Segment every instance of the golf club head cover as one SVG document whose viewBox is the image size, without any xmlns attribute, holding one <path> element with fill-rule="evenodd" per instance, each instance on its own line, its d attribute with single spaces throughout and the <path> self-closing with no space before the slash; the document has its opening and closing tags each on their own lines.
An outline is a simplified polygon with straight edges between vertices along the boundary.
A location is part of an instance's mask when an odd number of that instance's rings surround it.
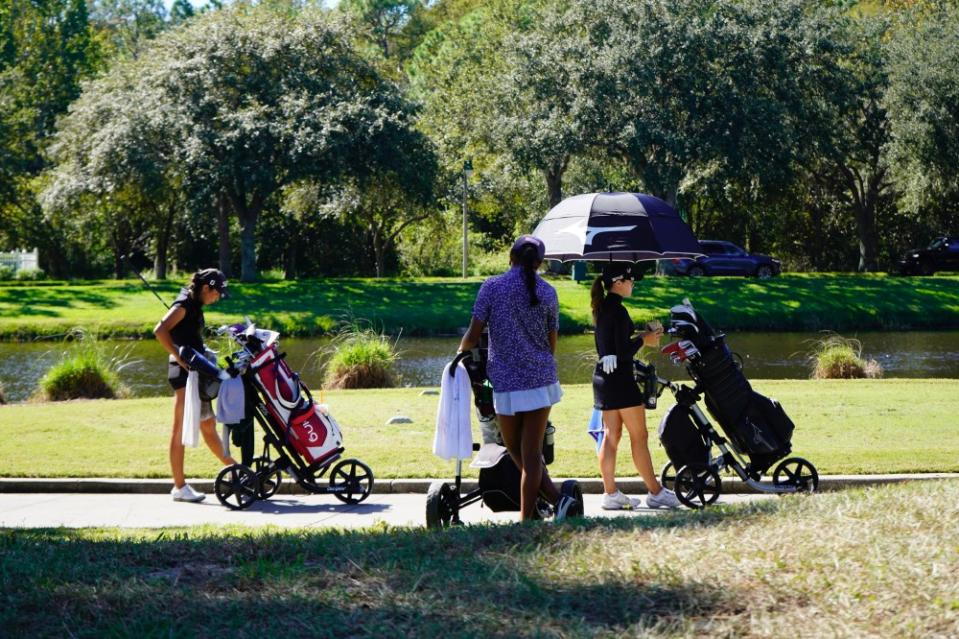
<svg viewBox="0 0 959 639">
<path fill-rule="evenodd" d="M 218 367 L 216 363 L 211 361 L 206 357 L 195 349 L 189 346 L 183 346 L 179 348 L 179 356 L 187 363 L 191 370 L 194 370 L 204 375 L 218 379 L 226 379 L 230 375 Z"/>
</svg>

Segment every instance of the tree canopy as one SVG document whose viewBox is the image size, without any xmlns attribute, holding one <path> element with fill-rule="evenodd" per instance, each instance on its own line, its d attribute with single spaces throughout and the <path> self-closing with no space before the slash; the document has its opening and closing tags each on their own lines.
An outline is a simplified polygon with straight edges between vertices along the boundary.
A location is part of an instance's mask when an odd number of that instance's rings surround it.
<svg viewBox="0 0 959 639">
<path fill-rule="evenodd" d="M 359 180 L 378 173 L 386 162 L 412 141 L 428 152 L 428 146 L 412 126 L 412 107 L 393 84 L 385 80 L 348 46 L 348 35 L 322 12 L 280 12 L 268 6 L 217 12 L 197 19 L 183 28 L 161 35 L 142 56 L 91 84 L 84 98 L 65 120 L 56 147 L 62 161 L 47 195 L 51 205 L 65 200 L 56 194 L 70 192 L 65 183 L 93 193 L 107 192 L 133 180 L 141 187 L 160 181 L 165 187 L 181 189 L 193 203 L 210 203 L 221 196 L 241 223 L 242 278 L 249 281 L 256 277 L 255 236 L 258 216 L 283 187 L 305 179 L 331 183 L 347 172 Z M 161 167 L 151 175 L 140 169 L 148 166 Z M 99 144 L 112 145 L 112 152 L 104 152 Z M 152 191 L 139 189 L 147 199 Z"/>
<path fill-rule="evenodd" d="M 39 246 L 44 268 L 58 276 L 122 274 L 119 254 L 132 254 L 140 267 L 152 262 L 156 277 L 213 262 L 253 280 L 261 269 L 282 268 L 287 277 L 328 272 L 385 275 L 403 268 L 419 274 L 456 272 L 464 202 L 473 247 L 494 253 L 517 233 L 526 232 L 565 195 L 611 188 L 651 192 L 675 203 L 700 237 L 726 239 L 779 256 L 792 269 L 884 269 L 903 250 L 959 225 L 959 9 L 947 1 L 661 0 L 344 0 L 332 8 L 317 0 L 210 1 L 200 9 L 187 0 L 0 0 L 0 243 L 4 248 Z M 476 171 L 467 182 L 462 167 L 468 158 Z M 347 245 L 354 259 L 335 257 Z"/>
</svg>

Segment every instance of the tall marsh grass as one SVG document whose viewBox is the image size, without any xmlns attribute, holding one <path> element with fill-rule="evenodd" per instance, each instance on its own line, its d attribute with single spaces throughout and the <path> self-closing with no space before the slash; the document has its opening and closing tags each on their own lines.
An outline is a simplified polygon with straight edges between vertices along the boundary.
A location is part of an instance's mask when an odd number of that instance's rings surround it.
<svg viewBox="0 0 959 639">
<path fill-rule="evenodd" d="M 127 397 L 131 395 L 129 389 L 121 382 L 119 374 L 124 368 L 135 362 L 129 358 L 130 347 L 115 346 L 109 349 L 100 343 L 95 332 L 75 328 L 67 336 L 68 348 L 63 353 L 59 362 L 54 365 L 40 381 L 36 399 L 50 401 L 60 401 L 83 398 L 93 399 Z"/>
<path fill-rule="evenodd" d="M 326 349 L 330 354 L 326 367 L 324 386 L 331 389 L 388 388 L 396 385 L 394 365 L 398 357 L 394 341 L 388 336 L 354 320 L 347 323 Z"/>
<path fill-rule="evenodd" d="M 811 379 L 841 379 L 878 378 L 882 377 L 883 371 L 882 367 L 876 360 L 870 359 L 866 360 L 862 356 L 862 345 L 859 340 L 832 334 L 814 342 L 812 350 L 807 356 L 811 366 Z"/>
</svg>

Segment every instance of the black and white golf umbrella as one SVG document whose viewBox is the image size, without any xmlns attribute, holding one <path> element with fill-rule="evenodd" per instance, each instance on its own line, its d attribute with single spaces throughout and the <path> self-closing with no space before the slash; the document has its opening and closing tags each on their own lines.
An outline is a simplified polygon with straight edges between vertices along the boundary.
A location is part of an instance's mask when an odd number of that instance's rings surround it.
<svg viewBox="0 0 959 639">
<path fill-rule="evenodd" d="M 698 242 L 689 227 L 672 207 L 656 197 L 639 193 L 610 192 L 585 194 L 570 197 L 557 204 L 538 225 L 533 234 L 545 243 L 547 259 L 568 260 L 610 260 L 635 262 L 643 260 L 696 257 L 703 254 Z"/>
</svg>

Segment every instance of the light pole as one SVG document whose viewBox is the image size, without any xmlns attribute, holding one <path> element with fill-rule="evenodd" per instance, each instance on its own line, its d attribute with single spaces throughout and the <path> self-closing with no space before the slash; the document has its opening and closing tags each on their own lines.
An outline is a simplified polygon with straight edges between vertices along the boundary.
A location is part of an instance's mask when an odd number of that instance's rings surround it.
<svg viewBox="0 0 959 639">
<path fill-rule="evenodd" d="M 473 172 L 473 168 L 471 158 L 467 158 L 464 162 L 463 167 L 463 197 L 462 201 L 463 217 L 462 223 L 463 239 L 462 274 L 463 279 L 467 277 L 468 239 L 468 181 Z"/>
</svg>

